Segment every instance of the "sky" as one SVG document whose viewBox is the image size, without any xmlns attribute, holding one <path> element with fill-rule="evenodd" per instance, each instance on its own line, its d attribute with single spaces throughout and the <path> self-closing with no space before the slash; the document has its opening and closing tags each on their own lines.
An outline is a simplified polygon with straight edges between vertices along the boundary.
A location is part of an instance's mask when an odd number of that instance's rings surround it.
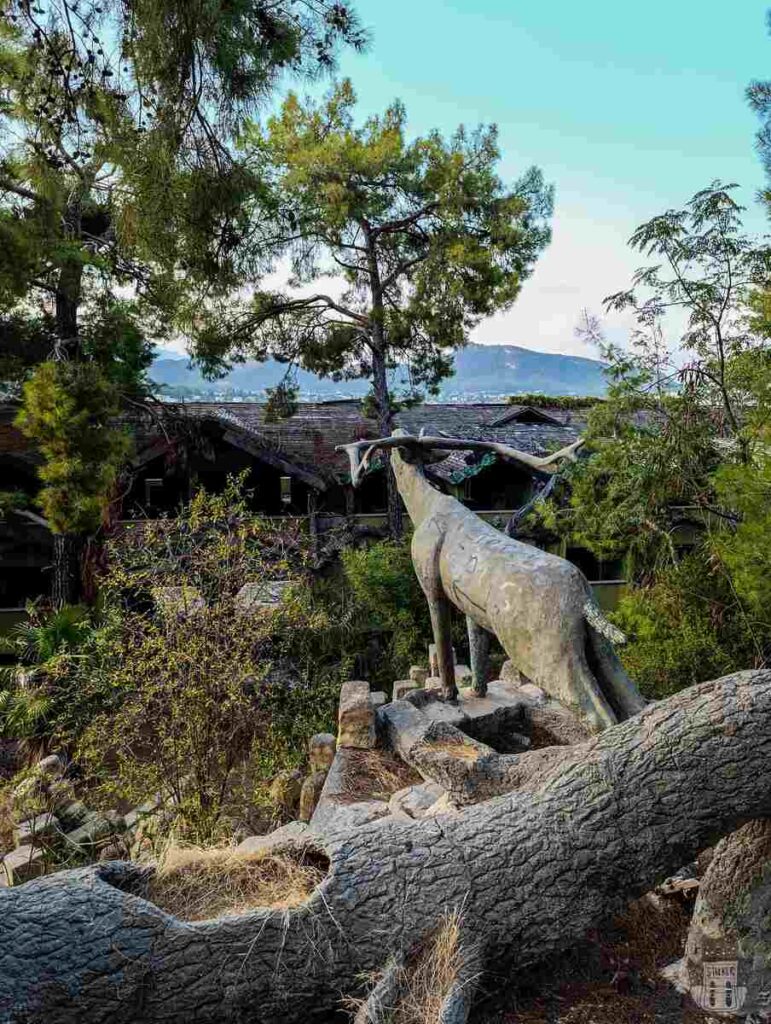
<svg viewBox="0 0 771 1024">
<path fill-rule="evenodd" d="M 601 314 L 603 297 L 626 287 L 641 259 L 626 244 L 636 225 L 667 208 L 682 206 L 693 193 L 716 179 L 740 183 L 748 230 L 759 233 L 770 228 L 754 197 L 765 180 L 755 149 L 756 118 L 745 101 L 745 88 L 752 79 L 771 77 L 771 43 L 764 16 L 770 0 L 736 0 L 730 6 L 702 0 L 648 0 L 642 5 L 605 0 L 355 0 L 362 21 L 372 32 L 371 46 L 365 54 L 343 54 L 339 74 L 353 79 L 362 117 L 381 110 L 397 97 L 406 105 L 410 133 L 421 134 L 435 128 L 448 133 L 459 124 L 495 123 L 500 127 L 501 177 L 514 181 L 529 165 L 538 165 L 557 190 L 552 242 L 511 310 L 481 323 L 471 340 L 596 357 L 597 353 L 573 336 L 583 308 Z M 628 335 L 629 319 L 617 315 L 604 318 L 607 337 L 622 344 Z"/>
</svg>

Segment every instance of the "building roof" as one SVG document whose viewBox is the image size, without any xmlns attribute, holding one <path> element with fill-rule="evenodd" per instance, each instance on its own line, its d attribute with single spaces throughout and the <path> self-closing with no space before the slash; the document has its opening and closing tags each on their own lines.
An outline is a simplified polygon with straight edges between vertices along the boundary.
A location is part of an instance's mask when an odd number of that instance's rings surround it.
<svg viewBox="0 0 771 1024">
<path fill-rule="evenodd" d="M 157 415 L 131 414 L 137 450 L 133 463 L 137 467 L 167 451 L 175 435 L 174 420 L 189 418 L 218 426 L 226 443 L 234 444 L 318 489 L 350 478 L 347 455 L 335 451 L 336 446 L 379 436 L 376 422 L 363 415 L 360 400 L 341 400 L 315 403 L 300 402 L 294 416 L 277 422 L 265 422 L 266 403 L 194 402 L 162 407 Z M 567 410 L 495 403 L 438 403 L 419 405 L 395 414 L 395 424 L 411 433 L 443 434 L 450 437 L 498 441 L 532 454 L 543 454 L 577 440 L 586 422 L 585 410 Z M 495 461 L 495 455 L 457 451 L 440 463 L 431 464 L 429 472 L 442 480 L 457 483 Z M 34 448 L 11 423 L 15 409 L 0 406 L 0 454 L 22 453 L 34 458 Z"/>
<path fill-rule="evenodd" d="M 179 409 L 184 414 L 219 423 L 232 435 L 239 432 L 250 439 L 255 455 L 258 449 L 281 457 L 302 475 L 314 475 L 329 483 L 349 478 L 348 456 L 335 451 L 336 446 L 378 436 L 377 423 L 363 415 L 359 400 L 340 400 L 320 403 L 299 403 L 296 414 L 286 420 L 265 423 L 265 403 L 188 403 Z M 579 437 L 586 420 L 574 411 L 556 410 L 532 410 L 528 407 L 506 405 L 502 403 L 438 403 L 421 405 L 398 412 L 394 417 L 396 425 L 412 433 L 424 432 L 471 439 L 499 441 L 533 454 L 541 454 L 569 444 Z M 496 457 L 460 451 L 431 466 L 431 473 L 450 482 L 456 482 L 490 464 Z"/>
</svg>

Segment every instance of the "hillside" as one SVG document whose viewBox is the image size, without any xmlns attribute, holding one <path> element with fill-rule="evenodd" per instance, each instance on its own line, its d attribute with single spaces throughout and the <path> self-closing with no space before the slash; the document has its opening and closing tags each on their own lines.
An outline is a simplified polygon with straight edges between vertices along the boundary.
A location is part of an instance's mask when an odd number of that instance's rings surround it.
<svg viewBox="0 0 771 1024">
<path fill-rule="evenodd" d="M 455 374 L 443 384 L 441 395 L 442 400 L 468 401 L 504 397 L 513 393 L 536 392 L 554 395 L 602 395 L 606 388 L 602 362 L 569 355 L 545 353 L 510 345 L 472 345 L 459 351 L 455 358 Z M 235 367 L 227 377 L 217 381 L 206 381 L 197 369 L 191 367 L 186 359 L 161 351 L 151 370 L 152 380 L 165 386 L 167 395 L 180 399 L 220 397 L 258 399 L 263 397 L 265 388 L 274 386 L 283 378 L 286 366 L 269 359 L 265 363 L 249 362 Z M 363 396 L 370 388 L 366 381 L 331 381 L 301 370 L 296 374 L 301 398 L 305 400 Z M 404 383 L 404 374 L 397 370 L 393 376 L 393 384 Z"/>
</svg>

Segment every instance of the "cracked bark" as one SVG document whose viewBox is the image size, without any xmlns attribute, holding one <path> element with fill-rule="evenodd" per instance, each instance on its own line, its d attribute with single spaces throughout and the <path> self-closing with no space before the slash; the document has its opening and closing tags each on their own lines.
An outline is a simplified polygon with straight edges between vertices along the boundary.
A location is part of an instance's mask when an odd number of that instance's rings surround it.
<svg viewBox="0 0 771 1024">
<path fill-rule="evenodd" d="M 591 927 L 748 820 L 771 815 L 771 789 L 765 772 L 771 750 L 771 671 L 753 671 L 696 686 L 583 743 L 566 749 L 521 789 L 468 807 L 456 814 L 407 822 L 386 819 L 324 840 L 331 863 L 328 877 L 304 906 L 285 913 L 261 911 L 195 924 L 180 923 L 140 897 L 147 870 L 116 862 L 53 875 L 0 894 L 0 1020 L 11 1022 L 259 1022 L 328 1020 L 344 995 L 366 994 L 362 978 L 399 959 L 452 909 L 463 907 L 464 942 L 478 950 L 486 971 L 517 971 L 576 941 Z"/>
</svg>

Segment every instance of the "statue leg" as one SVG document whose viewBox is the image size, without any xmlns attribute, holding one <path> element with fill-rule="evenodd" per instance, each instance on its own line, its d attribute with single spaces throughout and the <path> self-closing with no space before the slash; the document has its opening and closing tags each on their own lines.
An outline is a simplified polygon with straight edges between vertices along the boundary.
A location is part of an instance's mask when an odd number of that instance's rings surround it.
<svg viewBox="0 0 771 1024">
<path fill-rule="evenodd" d="M 453 701 L 457 699 L 458 693 L 455 678 L 455 669 L 453 656 L 451 622 L 451 605 L 441 589 L 437 588 L 429 598 L 429 608 L 434 639 L 436 647 L 439 672 L 442 682 L 442 695 L 445 700 Z"/>
<path fill-rule="evenodd" d="M 489 670 L 489 655 L 491 638 L 489 632 L 475 622 L 471 617 L 467 616 L 467 628 L 469 641 L 470 659 L 470 666 L 472 674 L 472 683 L 474 691 L 480 697 L 486 695 Z"/>
</svg>

